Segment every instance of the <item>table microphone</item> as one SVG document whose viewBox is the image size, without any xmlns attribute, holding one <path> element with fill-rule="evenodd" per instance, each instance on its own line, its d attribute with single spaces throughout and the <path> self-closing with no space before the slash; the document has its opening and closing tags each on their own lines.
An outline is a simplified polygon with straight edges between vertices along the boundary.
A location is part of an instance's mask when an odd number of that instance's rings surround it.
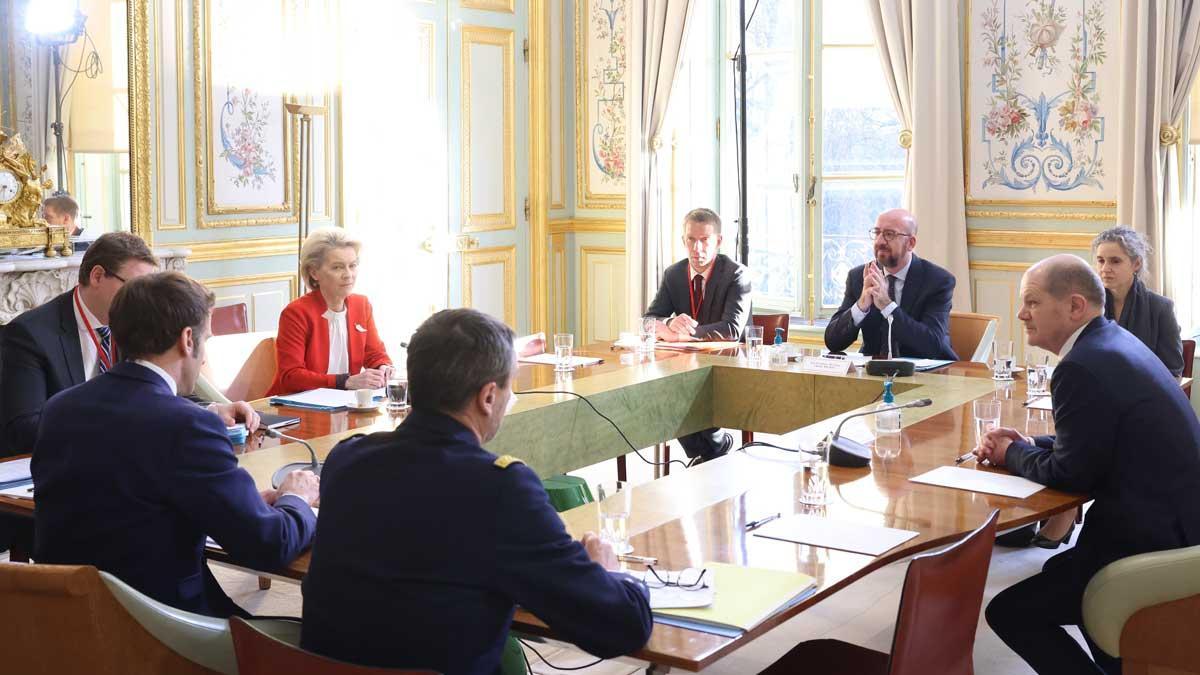
<svg viewBox="0 0 1200 675">
<path fill-rule="evenodd" d="M 284 434 L 275 429 L 267 428 L 264 435 L 273 438 L 279 438 L 303 444 L 308 450 L 311 458 L 310 462 L 294 462 L 286 464 L 275 472 L 272 477 L 272 487 L 277 489 L 288 474 L 296 470 L 308 470 L 320 477 L 323 464 L 318 460 L 314 449 L 307 441 Z"/>
<path fill-rule="evenodd" d="M 840 431 L 845 422 L 852 418 L 876 414 L 881 412 L 907 408 L 927 407 L 932 404 L 932 399 L 924 398 L 890 408 L 879 408 L 848 415 L 841 421 L 830 439 L 828 460 L 831 465 L 850 468 L 861 468 L 869 465 L 872 454 L 871 449 L 865 445 L 847 437 L 840 437 Z"/>
</svg>

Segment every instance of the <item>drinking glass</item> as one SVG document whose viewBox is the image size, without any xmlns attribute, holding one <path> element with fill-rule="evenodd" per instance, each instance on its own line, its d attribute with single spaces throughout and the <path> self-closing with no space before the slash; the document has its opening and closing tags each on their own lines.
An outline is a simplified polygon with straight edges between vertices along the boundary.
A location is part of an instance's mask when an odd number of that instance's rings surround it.
<svg viewBox="0 0 1200 675">
<path fill-rule="evenodd" d="M 387 404 L 388 411 L 402 411 L 408 409 L 409 405 L 408 400 L 408 382 L 406 374 L 400 373 L 393 371 L 386 384 Z"/>
<path fill-rule="evenodd" d="M 978 399 L 973 402 L 973 414 L 975 425 L 975 439 L 977 448 L 981 443 L 983 438 L 990 431 L 999 428 L 1001 415 L 1001 401 L 994 399 Z"/>
<path fill-rule="evenodd" d="M 658 320 L 654 317 L 645 317 L 641 320 L 640 329 L 640 343 L 639 347 L 641 352 L 653 352 L 656 339 L 656 332 Z"/>
<path fill-rule="evenodd" d="M 828 499 L 829 467 L 828 463 L 824 456 L 810 458 L 801 465 L 800 472 L 801 485 L 799 499 L 802 504 L 815 505 L 825 505 Z"/>
<path fill-rule="evenodd" d="M 1026 435 L 1033 437 L 1047 435 L 1051 435 L 1052 419 L 1052 412 L 1044 410 L 1032 408 L 1026 408 L 1026 420 L 1025 431 Z"/>
<path fill-rule="evenodd" d="M 1013 342 L 1010 340 L 1000 340 L 998 339 L 993 341 L 993 379 L 1004 381 L 1012 380 L 1013 354 Z"/>
<path fill-rule="evenodd" d="M 597 498 L 600 521 L 600 536 L 602 540 L 610 543 L 617 554 L 629 553 L 633 550 L 628 541 L 627 523 L 631 510 L 632 492 L 628 482 L 613 481 L 597 484 Z"/>
<path fill-rule="evenodd" d="M 1050 367 L 1048 364 L 1048 357 L 1044 356 L 1040 361 L 1035 358 L 1026 360 L 1026 391 L 1028 399 L 1044 396 L 1049 393 L 1048 391 Z"/>
<path fill-rule="evenodd" d="M 572 362 L 573 340 L 574 342 L 573 334 L 562 333 L 553 335 L 556 362 L 555 369 L 559 371 L 567 371 L 572 369 L 571 360 Z"/>
<path fill-rule="evenodd" d="M 747 359 L 751 362 L 757 362 L 761 359 L 763 350 L 763 327 L 759 326 L 746 326 L 745 340 L 747 351 Z"/>
</svg>

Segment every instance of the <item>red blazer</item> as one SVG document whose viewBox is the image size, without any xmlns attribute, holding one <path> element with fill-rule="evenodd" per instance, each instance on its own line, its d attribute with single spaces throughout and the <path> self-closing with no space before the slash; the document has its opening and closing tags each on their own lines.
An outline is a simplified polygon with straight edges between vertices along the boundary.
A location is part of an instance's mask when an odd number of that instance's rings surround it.
<svg viewBox="0 0 1200 675">
<path fill-rule="evenodd" d="M 319 290 L 313 290 L 292 302 L 281 312 L 276 341 L 277 373 L 267 396 L 284 395 L 319 388 L 335 388 L 337 375 L 327 374 L 329 358 L 329 325 L 323 314 L 329 309 Z M 392 364 L 376 329 L 371 305 L 365 296 L 353 294 L 346 298 L 349 363 L 349 374 L 356 374 L 364 368 L 372 368 Z"/>
</svg>

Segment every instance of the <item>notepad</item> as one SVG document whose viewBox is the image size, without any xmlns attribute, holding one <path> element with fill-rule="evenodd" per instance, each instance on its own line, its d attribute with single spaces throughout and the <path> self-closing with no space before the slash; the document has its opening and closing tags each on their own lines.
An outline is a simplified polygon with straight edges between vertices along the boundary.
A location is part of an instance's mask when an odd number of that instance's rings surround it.
<svg viewBox="0 0 1200 675">
<path fill-rule="evenodd" d="M 797 514 L 767 524 L 754 532 L 754 536 L 875 556 L 879 555 L 917 536 L 919 532 L 828 519 L 806 514 Z"/>
<path fill-rule="evenodd" d="M 914 369 L 921 372 L 935 370 L 952 364 L 954 361 L 948 360 L 928 359 L 901 357 L 895 357 L 894 360 L 910 362 L 914 364 Z"/>
<path fill-rule="evenodd" d="M 315 410 L 334 411 L 357 406 L 355 392 L 351 390 L 342 390 L 326 388 L 322 388 L 289 395 L 273 397 L 269 400 L 272 405 L 288 406 Z M 373 397 L 380 400 L 384 395 L 383 388 L 374 390 Z"/>
<path fill-rule="evenodd" d="M 29 480 L 21 483 L 0 489 L 0 495 L 22 499 L 33 499 L 34 495 L 33 490 L 33 482 Z"/>
<path fill-rule="evenodd" d="M 1043 395 L 1026 402 L 1024 406 L 1029 409 L 1049 411 L 1053 411 L 1052 402 L 1052 398 L 1048 395 Z"/>
<path fill-rule="evenodd" d="M 913 482 L 1024 499 L 1043 489 L 1043 485 L 1018 476 L 996 472 L 948 466 L 942 466 L 933 470 L 909 479 Z"/>
<path fill-rule="evenodd" d="M 714 578 L 713 583 L 719 592 L 715 593 L 712 604 L 707 607 L 653 610 L 655 622 L 732 637 L 752 628 L 774 614 L 801 601 L 815 590 L 815 579 L 805 574 L 753 568 L 712 562 L 703 565 Z"/>
<path fill-rule="evenodd" d="M 544 353 L 527 356 L 523 356 L 518 359 L 520 363 L 527 363 L 557 366 L 559 361 L 556 354 Z M 571 368 L 595 365 L 602 362 L 602 359 L 594 357 L 573 356 L 569 359 Z"/>
<path fill-rule="evenodd" d="M 2 462 L 0 462 L 0 488 L 4 487 L 8 487 L 22 482 L 31 480 L 31 473 L 30 466 L 31 458 L 25 458 Z"/>
</svg>

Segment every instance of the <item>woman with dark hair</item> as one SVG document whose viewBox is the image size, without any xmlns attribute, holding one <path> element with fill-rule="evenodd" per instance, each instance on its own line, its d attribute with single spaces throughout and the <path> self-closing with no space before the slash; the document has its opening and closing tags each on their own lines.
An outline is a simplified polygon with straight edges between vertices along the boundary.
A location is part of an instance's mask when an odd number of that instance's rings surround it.
<svg viewBox="0 0 1200 675">
<path fill-rule="evenodd" d="M 1181 335 L 1171 300 L 1148 289 L 1140 277 L 1150 248 L 1143 235 L 1127 227 L 1120 226 L 1102 232 L 1093 240 L 1092 249 L 1098 273 L 1106 290 L 1105 317 L 1114 321 L 1138 338 L 1155 353 L 1173 375 L 1180 376 L 1183 370 L 1183 359 Z"/>
</svg>

